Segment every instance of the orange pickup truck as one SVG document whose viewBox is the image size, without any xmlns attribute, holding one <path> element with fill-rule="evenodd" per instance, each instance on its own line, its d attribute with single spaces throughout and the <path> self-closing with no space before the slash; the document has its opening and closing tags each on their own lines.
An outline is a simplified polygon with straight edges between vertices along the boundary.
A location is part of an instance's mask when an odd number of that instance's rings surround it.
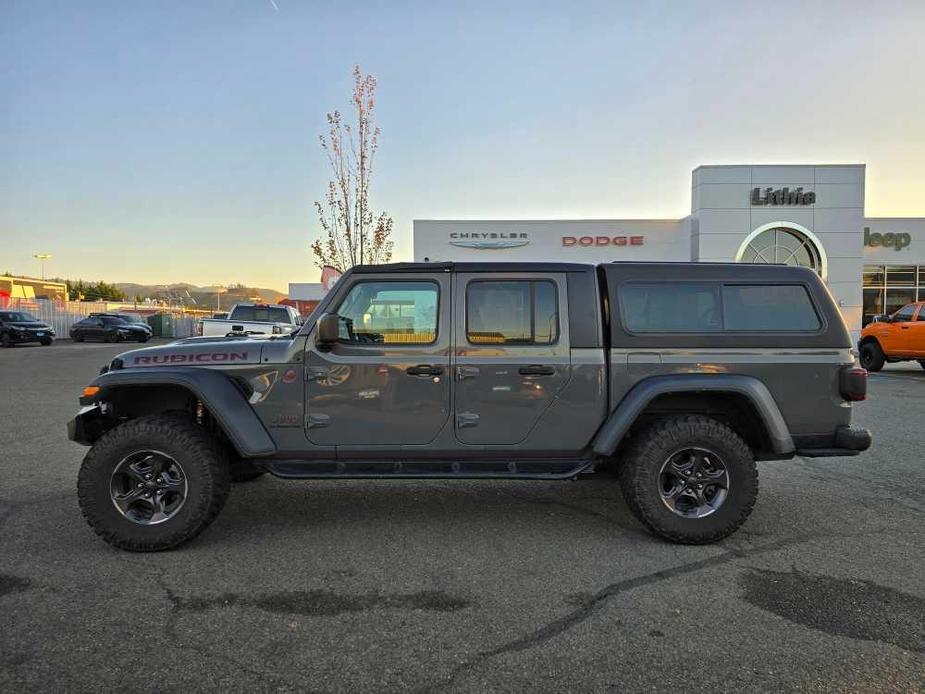
<svg viewBox="0 0 925 694">
<path fill-rule="evenodd" d="M 896 362 L 906 360 L 916 360 L 925 369 L 925 300 L 905 306 L 889 316 L 879 317 L 862 330 L 859 345 L 861 365 L 869 371 L 879 371 L 886 362 Z"/>
</svg>

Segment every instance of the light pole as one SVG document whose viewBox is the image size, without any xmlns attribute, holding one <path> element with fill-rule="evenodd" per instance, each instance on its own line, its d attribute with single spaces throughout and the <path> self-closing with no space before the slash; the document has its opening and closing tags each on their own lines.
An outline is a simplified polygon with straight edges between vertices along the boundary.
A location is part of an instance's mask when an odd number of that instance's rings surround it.
<svg viewBox="0 0 925 694">
<path fill-rule="evenodd" d="M 41 278 L 44 282 L 45 278 L 45 261 L 51 259 L 53 256 L 50 254 L 43 253 L 39 253 L 32 256 L 39 260 L 41 264 Z"/>
</svg>

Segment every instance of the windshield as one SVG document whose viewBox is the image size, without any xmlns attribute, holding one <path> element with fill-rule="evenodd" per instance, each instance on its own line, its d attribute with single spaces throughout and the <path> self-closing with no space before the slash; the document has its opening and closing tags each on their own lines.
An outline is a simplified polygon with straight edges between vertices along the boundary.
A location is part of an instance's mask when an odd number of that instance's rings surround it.
<svg viewBox="0 0 925 694">
<path fill-rule="evenodd" d="M 26 312 L 0 312 L 0 320 L 7 322 L 38 322 L 38 319 L 31 314 Z"/>
<path fill-rule="evenodd" d="M 239 321 L 291 323 L 289 313 L 285 308 L 279 307 L 255 306 L 240 306 L 234 308 L 229 319 Z"/>
</svg>

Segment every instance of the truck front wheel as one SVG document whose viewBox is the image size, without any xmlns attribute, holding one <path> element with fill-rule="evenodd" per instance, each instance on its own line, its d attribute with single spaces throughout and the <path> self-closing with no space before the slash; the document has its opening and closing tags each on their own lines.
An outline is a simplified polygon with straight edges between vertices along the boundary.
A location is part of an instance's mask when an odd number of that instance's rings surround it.
<svg viewBox="0 0 925 694">
<path fill-rule="evenodd" d="M 707 417 L 691 415 L 662 420 L 650 426 L 635 436 L 626 456 L 620 463 L 619 476 L 622 492 L 633 514 L 654 533 L 673 542 L 688 544 L 703 544 L 717 541 L 735 532 L 749 516 L 757 498 L 758 474 L 751 450 L 733 430 L 723 423 Z"/>
<path fill-rule="evenodd" d="M 95 443 L 84 459 L 78 478 L 78 499 L 83 515 L 95 532 L 112 545 L 126 550 L 144 552 L 168 549 L 194 538 L 213 521 L 226 501 L 230 486 L 230 468 L 221 449 L 204 430 L 190 420 L 178 415 L 154 415 L 131 420 L 111 430 Z"/>
<path fill-rule="evenodd" d="M 863 343 L 860 347 L 860 360 L 861 366 L 870 372 L 876 372 L 881 370 L 885 362 L 885 354 L 877 341 L 873 340 Z"/>
</svg>

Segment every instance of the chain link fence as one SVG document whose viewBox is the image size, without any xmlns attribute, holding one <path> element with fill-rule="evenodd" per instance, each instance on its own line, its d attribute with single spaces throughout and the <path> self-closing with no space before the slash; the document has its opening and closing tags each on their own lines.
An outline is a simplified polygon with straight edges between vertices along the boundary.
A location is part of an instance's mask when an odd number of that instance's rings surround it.
<svg viewBox="0 0 925 694">
<path fill-rule="evenodd" d="M 92 312 L 107 313 L 129 313 L 137 315 L 147 321 L 149 316 L 164 313 L 170 314 L 172 319 L 162 324 L 171 326 L 164 336 L 179 338 L 192 336 L 197 334 L 198 317 L 180 311 L 146 306 L 135 308 L 127 308 L 118 305 L 114 309 L 112 303 L 102 302 L 91 302 L 53 301 L 42 299 L 3 299 L 0 310 L 24 311 L 33 315 L 40 321 L 52 327 L 55 331 L 59 339 L 68 337 L 70 328 L 74 323 L 85 318 Z"/>
</svg>

